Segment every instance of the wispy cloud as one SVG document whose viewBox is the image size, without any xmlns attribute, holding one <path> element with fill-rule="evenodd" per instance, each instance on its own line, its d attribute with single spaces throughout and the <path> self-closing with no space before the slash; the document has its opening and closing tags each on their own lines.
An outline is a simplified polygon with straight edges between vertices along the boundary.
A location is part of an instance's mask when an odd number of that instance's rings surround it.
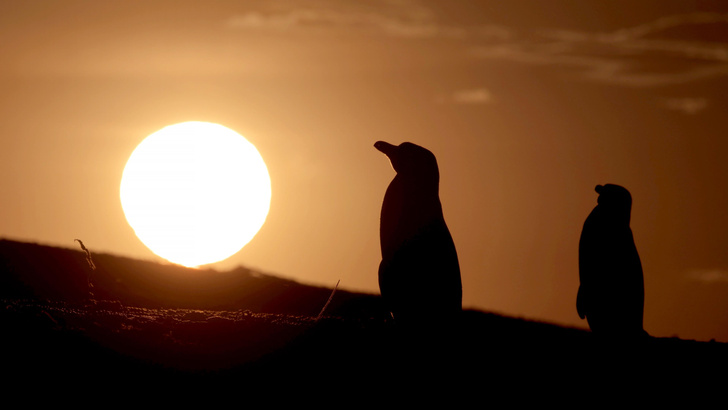
<svg viewBox="0 0 728 410">
<path fill-rule="evenodd" d="M 593 32 L 555 29 L 527 31 L 494 24 L 474 23 L 470 25 L 446 24 L 435 12 L 416 2 L 378 2 L 376 7 L 356 2 L 326 2 L 326 7 L 292 2 L 286 9 L 280 7 L 248 12 L 231 17 L 226 24 L 230 29 L 303 33 L 362 33 L 404 39 L 453 39 L 471 50 L 471 56 L 480 59 L 504 60 L 522 64 L 565 67 L 573 70 L 583 79 L 627 86 L 646 87 L 685 83 L 728 75 L 728 14 L 712 13 L 696 13 L 668 16 L 642 24 L 606 32 Z"/>
<path fill-rule="evenodd" d="M 226 25 L 230 28 L 256 30 L 297 30 L 318 31 L 336 28 L 342 28 L 352 31 L 360 31 L 386 34 L 399 37 L 422 38 L 443 37 L 458 38 L 466 36 L 466 30 L 458 27 L 449 27 L 440 25 L 429 15 L 425 14 L 393 15 L 375 11 L 323 9 L 304 8 L 264 13 L 256 11 L 234 16 L 227 21 Z"/>
<path fill-rule="evenodd" d="M 456 91 L 452 96 L 452 101 L 459 104 L 482 104 L 492 102 L 493 98 L 491 94 L 487 89 L 483 88 L 478 88 L 474 89 Z"/>
<path fill-rule="evenodd" d="M 692 115 L 697 113 L 705 109 L 708 104 L 708 100 L 704 98 L 672 98 L 664 101 L 664 106 L 669 109 L 681 112 L 687 114 Z"/>
<path fill-rule="evenodd" d="M 618 30 L 605 36 L 612 41 L 628 41 L 632 39 L 648 38 L 655 34 L 664 34 L 671 30 L 689 26 L 697 27 L 698 26 L 728 23 L 728 14 L 695 12 L 695 13 L 666 16 L 648 23 Z M 709 31 L 699 30 L 683 31 L 680 36 L 682 40 L 705 41 L 725 41 L 725 33 L 720 34 L 721 27 L 717 25 L 716 30 Z"/>
<path fill-rule="evenodd" d="M 687 272 L 687 276 L 689 280 L 705 283 L 728 283 L 728 271 L 721 269 L 695 269 Z"/>
<path fill-rule="evenodd" d="M 481 87 L 477 88 L 463 89 L 452 92 L 450 94 L 440 95 L 434 98 L 434 102 L 441 104 L 473 105 L 479 105 L 493 103 L 494 99 L 492 94 L 488 89 Z"/>
<path fill-rule="evenodd" d="M 558 30 L 552 30 L 529 33 L 512 33 L 510 40 L 477 46 L 472 53 L 479 58 L 506 60 L 527 64 L 550 65 L 570 67 L 581 72 L 583 77 L 592 80 L 631 86 L 654 86 L 681 83 L 702 79 L 728 75 L 728 15 L 711 13 L 692 14 L 666 17 L 646 24 L 606 33 L 592 33 Z M 706 30 L 706 26 L 710 26 L 711 30 Z"/>
<path fill-rule="evenodd" d="M 442 24 L 435 13 L 425 7 L 410 2 L 391 2 L 389 7 L 356 7 L 357 3 L 339 2 L 330 4 L 325 8 L 307 7 L 303 6 L 265 11 L 252 11 L 231 17 L 226 22 L 227 28 L 251 30 L 325 32 L 332 29 L 344 29 L 350 32 L 361 32 L 388 35 L 394 37 L 418 39 L 437 38 L 463 39 L 468 38 L 490 38 L 504 40 L 510 36 L 510 31 L 500 26 L 492 25 L 459 26 Z"/>
</svg>

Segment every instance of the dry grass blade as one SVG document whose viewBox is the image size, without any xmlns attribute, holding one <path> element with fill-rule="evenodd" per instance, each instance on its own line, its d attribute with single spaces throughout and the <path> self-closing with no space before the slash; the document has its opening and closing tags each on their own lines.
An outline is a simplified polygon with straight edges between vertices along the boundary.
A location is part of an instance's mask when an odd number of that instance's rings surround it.
<svg viewBox="0 0 728 410">
<path fill-rule="evenodd" d="M 74 239 L 74 241 L 78 241 L 82 249 L 86 255 L 86 260 L 91 269 L 95 271 L 96 267 L 94 263 L 89 250 L 88 250 L 80 239 Z M 90 302 L 96 303 L 94 294 L 93 290 L 94 286 L 89 275 L 87 278 L 87 282 L 89 298 Z"/>
<path fill-rule="evenodd" d="M 86 254 L 86 258 L 87 262 L 91 268 L 93 270 L 97 269 L 93 261 L 90 253 L 83 243 L 80 239 L 74 239 L 74 241 L 77 241 L 82 249 Z"/>
<path fill-rule="evenodd" d="M 330 303 L 337 289 L 340 282 L 340 280 L 339 280 L 332 291 L 332 292 L 327 301 L 320 312 L 316 318 L 316 320 L 319 320 L 326 309 Z"/>
</svg>

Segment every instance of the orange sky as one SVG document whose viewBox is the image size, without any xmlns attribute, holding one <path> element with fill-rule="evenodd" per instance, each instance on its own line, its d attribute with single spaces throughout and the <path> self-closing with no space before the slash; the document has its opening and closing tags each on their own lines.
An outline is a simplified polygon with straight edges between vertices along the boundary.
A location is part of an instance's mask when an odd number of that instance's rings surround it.
<svg viewBox="0 0 728 410">
<path fill-rule="evenodd" d="M 645 328 L 651 335 L 728 341 L 728 193 L 728 147 L 726 119 L 728 75 L 728 3 L 678 1 L 394 1 L 218 1 L 5 1 L 0 4 L 0 148 L 1 237 L 69 247 L 80 237 L 91 250 L 160 261 L 138 241 L 123 215 L 118 194 L 122 170 L 130 153 L 145 136 L 169 124 L 195 120 L 221 123 L 254 142 L 268 164 L 274 194 L 267 223 L 247 247 L 214 269 L 227 269 L 240 264 L 313 284 L 376 292 L 379 255 L 378 220 L 381 201 L 393 173 L 386 158 L 372 147 L 374 141 L 413 142 L 431 149 L 441 165 L 441 201 L 461 259 L 465 306 L 585 328 L 576 313 L 577 249 L 582 223 L 596 203 L 595 184 L 614 183 L 627 187 L 634 197 L 632 227 L 645 272 Z"/>
</svg>

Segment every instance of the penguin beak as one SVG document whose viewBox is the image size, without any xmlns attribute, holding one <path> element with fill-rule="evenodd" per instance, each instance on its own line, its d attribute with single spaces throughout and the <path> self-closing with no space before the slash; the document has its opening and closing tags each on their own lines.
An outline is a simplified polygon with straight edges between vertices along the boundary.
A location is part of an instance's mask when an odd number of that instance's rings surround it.
<svg viewBox="0 0 728 410">
<path fill-rule="evenodd" d="M 393 154 L 397 147 L 393 145 L 383 141 L 377 141 L 374 145 L 375 148 L 386 155 L 391 158 Z"/>
</svg>

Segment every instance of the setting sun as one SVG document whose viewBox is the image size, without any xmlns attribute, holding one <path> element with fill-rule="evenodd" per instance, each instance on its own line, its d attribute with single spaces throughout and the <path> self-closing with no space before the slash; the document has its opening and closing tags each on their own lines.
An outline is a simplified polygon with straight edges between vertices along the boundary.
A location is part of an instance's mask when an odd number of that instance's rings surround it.
<svg viewBox="0 0 728 410">
<path fill-rule="evenodd" d="M 270 178 L 265 163 L 256 148 L 242 136 L 222 125 L 203 122 L 186 122 L 168 126 L 150 135 L 140 143 L 131 155 L 124 169 L 120 188 L 121 204 L 128 222 L 142 242 L 157 255 L 172 262 L 191 267 L 212 263 L 223 260 L 236 253 L 252 239 L 264 223 L 269 210 L 271 194 Z"/>
</svg>

